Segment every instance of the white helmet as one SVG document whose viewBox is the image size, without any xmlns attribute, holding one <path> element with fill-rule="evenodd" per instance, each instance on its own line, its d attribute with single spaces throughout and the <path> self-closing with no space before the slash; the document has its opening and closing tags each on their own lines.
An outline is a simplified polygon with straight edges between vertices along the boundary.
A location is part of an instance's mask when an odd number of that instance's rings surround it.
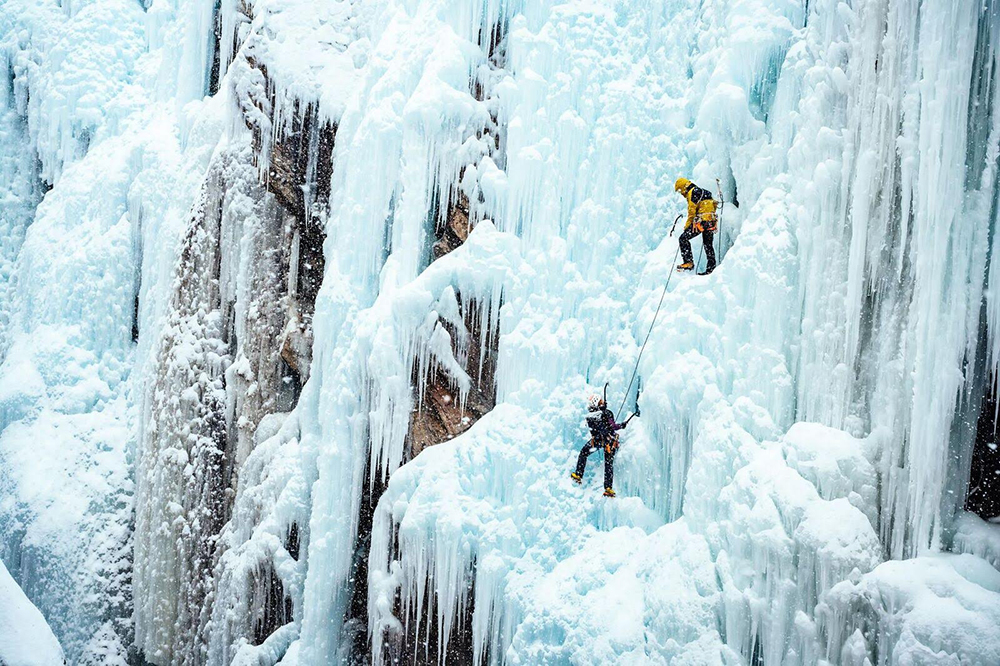
<svg viewBox="0 0 1000 666">
<path fill-rule="evenodd" d="M 590 411 L 597 411 L 603 408 L 605 405 L 603 398 L 597 394 L 592 394 L 588 399 L 588 405 Z"/>
</svg>

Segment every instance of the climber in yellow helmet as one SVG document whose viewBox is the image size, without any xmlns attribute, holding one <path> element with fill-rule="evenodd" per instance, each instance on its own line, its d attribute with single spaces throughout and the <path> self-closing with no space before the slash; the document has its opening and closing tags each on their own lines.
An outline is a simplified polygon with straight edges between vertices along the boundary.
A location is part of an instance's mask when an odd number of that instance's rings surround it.
<svg viewBox="0 0 1000 666">
<path fill-rule="evenodd" d="M 710 274 L 716 268 L 716 257 L 713 242 L 714 234 L 717 229 L 718 219 L 716 211 L 716 203 L 710 192 L 697 186 L 686 178 L 677 178 L 674 189 L 686 199 L 688 210 L 687 219 L 684 230 L 679 239 L 679 243 L 683 261 L 676 269 L 680 271 L 689 271 L 694 269 L 693 255 L 690 240 L 701 234 L 707 262 L 705 270 L 702 275 Z"/>
</svg>

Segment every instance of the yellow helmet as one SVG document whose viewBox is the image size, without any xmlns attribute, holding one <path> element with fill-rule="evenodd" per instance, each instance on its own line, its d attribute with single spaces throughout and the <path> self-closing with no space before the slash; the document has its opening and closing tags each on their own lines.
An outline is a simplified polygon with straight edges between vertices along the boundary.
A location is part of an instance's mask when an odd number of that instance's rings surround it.
<svg viewBox="0 0 1000 666">
<path fill-rule="evenodd" d="M 692 184 L 688 179 L 681 177 L 676 180 L 674 187 L 675 191 L 682 192 Z"/>
</svg>

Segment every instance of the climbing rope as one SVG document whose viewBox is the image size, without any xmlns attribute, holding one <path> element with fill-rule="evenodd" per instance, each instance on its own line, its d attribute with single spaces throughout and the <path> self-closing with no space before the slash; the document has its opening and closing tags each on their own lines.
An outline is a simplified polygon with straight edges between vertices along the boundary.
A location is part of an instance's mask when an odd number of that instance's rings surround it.
<svg viewBox="0 0 1000 666">
<path fill-rule="evenodd" d="M 640 350 L 621 404 L 616 413 L 615 420 L 619 420 L 623 409 L 636 376 L 640 360 L 652 331 L 669 285 L 670 279 L 674 273 L 673 266 L 676 261 L 680 249 L 679 244 L 671 265 L 671 270 L 662 290 L 659 301 L 648 330 Z M 717 230 L 715 236 L 719 238 L 719 248 L 721 252 L 721 225 L 722 213 L 725 203 L 720 181 L 716 179 L 720 200 L 720 206 L 717 219 Z M 678 215 L 675 219 L 669 235 L 672 237 L 674 229 L 678 221 L 682 215 Z M 700 265 L 704 254 L 704 244 L 702 244 L 698 265 Z M 716 252 L 719 258 L 720 253 Z"/>
<path fill-rule="evenodd" d="M 648 330 L 640 350 L 621 404 L 614 419 L 618 421 L 621 415 L 621 411 L 626 403 L 632 385 L 635 379 L 641 357 L 647 343 L 661 307 L 671 278 L 675 272 L 674 267 L 680 249 L 679 244 L 674 258 L 670 265 L 670 272 L 662 290 L 659 301 Z"/>
<path fill-rule="evenodd" d="M 718 248 L 716 252 L 717 259 L 717 263 L 721 263 L 722 258 L 721 254 L 722 242 L 721 234 L 722 222 L 722 215 L 725 205 L 725 201 L 723 192 L 721 188 L 721 184 L 720 179 L 716 178 L 717 187 L 720 199 L 720 205 L 717 220 L 717 229 L 713 241 L 718 238 Z"/>
</svg>

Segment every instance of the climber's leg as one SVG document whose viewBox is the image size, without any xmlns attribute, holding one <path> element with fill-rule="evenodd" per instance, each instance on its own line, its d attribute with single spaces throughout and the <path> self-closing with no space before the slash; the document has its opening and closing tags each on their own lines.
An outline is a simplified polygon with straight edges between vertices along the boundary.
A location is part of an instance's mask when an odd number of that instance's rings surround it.
<svg viewBox="0 0 1000 666">
<path fill-rule="evenodd" d="M 617 446 L 612 446 L 605 449 L 604 485 L 606 490 L 613 488 L 614 467 L 614 460 L 617 450 Z"/>
<path fill-rule="evenodd" d="M 714 245 L 714 232 L 707 230 L 702 233 L 703 246 L 707 261 L 705 271 L 706 274 L 710 273 L 716 268 L 716 257 Z"/>
<path fill-rule="evenodd" d="M 570 475 L 575 481 L 580 482 L 584 473 L 587 459 L 597 448 L 594 444 L 593 440 L 590 440 L 581 448 L 575 472 Z"/>
<path fill-rule="evenodd" d="M 694 268 L 693 259 L 693 254 L 690 241 L 697 235 L 693 225 L 684 230 L 679 238 L 679 245 L 682 258 L 682 263 L 677 268 L 681 270 L 690 270 Z"/>
</svg>

